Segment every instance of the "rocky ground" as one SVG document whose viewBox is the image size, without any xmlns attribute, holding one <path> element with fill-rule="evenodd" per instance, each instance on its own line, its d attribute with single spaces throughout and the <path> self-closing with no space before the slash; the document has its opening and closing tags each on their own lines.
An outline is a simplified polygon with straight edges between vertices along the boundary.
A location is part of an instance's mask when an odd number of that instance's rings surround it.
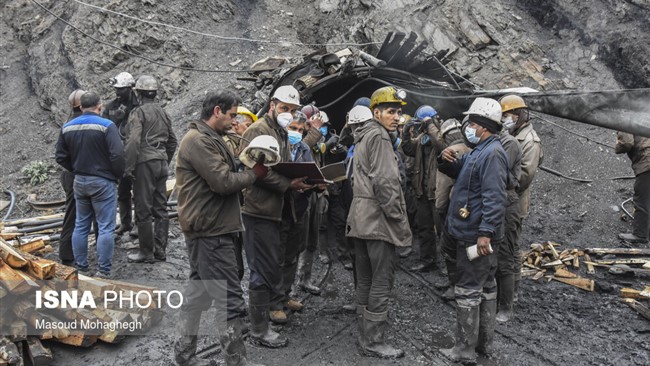
<svg viewBox="0 0 650 366">
<path fill-rule="evenodd" d="M 10 0 L 3 2 L 0 29 L 0 187 L 15 191 L 19 200 L 13 218 L 39 215 L 26 204 L 26 194 L 37 193 L 40 200 L 62 198 L 53 152 L 60 125 L 68 117 L 67 94 L 79 87 L 113 97 L 108 79 L 121 71 L 155 75 L 162 83 L 161 100 L 172 117 L 177 136 L 184 134 L 188 122 L 196 117 L 205 91 L 217 87 L 234 88 L 251 104 L 256 90 L 245 73 L 191 71 L 157 65 L 98 42 L 107 42 L 160 63 L 213 71 L 240 70 L 267 56 L 297 57 L 317 48 L 303 44 L 382 41 L 388 30 L 414 31 L 429 42 L 432 51 L 449 50 L 443 55 L 451 69 L 484 89 L 524 86 L 547 90 L 574 88 L 591 90 L 648 87 L 650 83 L 650 4 L 643 0 L 581 2 L 576 0 L 532 1 L 498 0 L 493 2 L 398 0 L 324 0 L 307 3 L 292 0 L 100 1 L 85 1 L 152 22 L 166 23 L 208 34 L 257 39 L 261 42 L 229 41 L 101 12 L 77 1 L 38 0 L 42 5 L 97 40 L 91 40 L 38 7 L 35 0 Z M 617 300 L 620 287 L 649 285 L 648 277 L 619 279 L 601 270 L 595 277 L 597 290 L 589 293 L 554 282 L 524 280 L 515 321 L 497 327 L 497 357 L 480 363 L 487 365 L 645 365 L 650 363 L 649 323 Z M 448 364 L 437 349 L 451 345 L 454 309 L 439 298 L 445 278 L 441 273 L 415 274 L 399 269 L 391 308 L 392 340 L 408 352 L 403 360 L 389 361 L 361 358 L 355 348 L 355 318 L 338 310 L 352 298 L 351 275 L 336 261 L 331 268 L 318 268 L 326 290 L 321 297 L 307 297 L 305 311 L 295 315 L 283 331 L 291 340 L 288 348 L 270 351 L 249 346 L 250 357 L 269 365 L 411 365 Z M 535 125 L 545 147 L 544 165 L 574 177 L 593 179 L 592 183 L 577 183 L 540 171 L 533 186 L 533 207 L 525 224 L 522 245 L 553 239 L 568 248 L 622 246 L 615 234 L 631 229 L 629 222 L 622 221 L 618 205 L 632 195 L 632 181 L 608 179 L 632 174 L 627 157 L 613 154 L 615 132 L 543 116 Z M 171 360 L 170 336 L 162 335 L 132 338 L 117 346 L 99 344 L 86 350 L 51 344 L 58 365 L 170 364 Z M 138 266 L 127 264 L 125 255 L 134 242 L 119 240 L 114 271 L 119 279 L 143 279 L 150 283 L 183 279 L 189 269 L 179 228 L 174 225 L 168 263 Z M 19 169 L 36 159 L 50 163 L 49 181 L 31 187 Z M 201 345 L 204 355 L 215 354 L 214 338 L 206 338 Z M 410 257 L 402 262 L 404 269 L 415 260 Z M 548 121 L 587 137 L 576 136 Z"/>
</svg>

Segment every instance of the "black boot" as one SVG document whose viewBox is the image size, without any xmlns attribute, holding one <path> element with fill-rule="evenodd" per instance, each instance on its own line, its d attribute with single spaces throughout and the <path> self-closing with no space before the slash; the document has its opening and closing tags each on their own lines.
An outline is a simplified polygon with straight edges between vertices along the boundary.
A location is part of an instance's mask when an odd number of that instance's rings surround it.
<svg viewBox="0 0 650 366">
<path fill-rule="evenodd" d="M 313 295 L 318 296 L 321 292 L 320 288 L 311 283 L 312 269 L 314 255 L 314 251 L 306 250 L 301 253 L 299 262 L 302 264 L 299 267 L 299 280 L 298 285 L 300 289 Z"/>
<path fill-rule="evenodd" d="M 382 358 L 399 358 L 404 356 L 404 352 L 400 349 L 396 348 L 385 343 L 385 332 L 388 325 L 387 322 L 387 312 L 377 313 L 373 313 L 365 309 L 363 318 L 363 335 L 361 345 L 363 354 L 367 356 Z"/>
<path fill-rule="evenodd" d="M 488 300 L 481 301 L 479 314 L 480 318 L 479 323 L 479 332 L 478 341 L 476 349 L 479 353 L 488 356 L 492 355 L 492 346 L 494 338 L 495 322 L 497 303 L 496 299 Z"/>
<path fill-rule="evenodd" d="M 242 326 L 243 326 L 241 318 L 236 318 L 227 322 L 225 329 L 219 329 L 219 339 L 223 352 L 226 366 L 256 366 L 247 362 L 247 357 L 246 348 L 242 336 Z"/>
<path fill-rule="evenodd" d="M 455 262 L 449 260 L 445 260 L 447 271 L 449 283 L 449 288 L 442 294 L 443 299 L 450 301 L 455 299 L 455 294 L 456 272 L 456 267 Z"/>
<path fill-rule="evenodd" d="M 270 295 L 267 289 L 249 290 L 249 316 L 251 323 L 250 340 L 255 343 L 268 348 L 276 348 L 285 347 L 288 343 L 287 338 L 270 329 L 269 324 Z"/>
<path fill-rule="evenodd" d="M 140 223 L 137 225 L 139 236 L 139 249 L 138 253 L 133 254 L 129 254 L 127 257 L 129 262 L 142 263 L 154 263 L 155 259 L 153 254 L 154 244 L 154 239 L 152 223 L 150 221 L 145 223 Z"/>
<path fill-rule="evenodd" d="M 201 311 L 190 312 L 180 311 L 177 328 L 179 336 L 174 343 L 175 360 L 178 365 L 185 366 L 189 366 L 196 358 L 197 337 L 201 316 Z"/>
<path fill-rule="evenodd" d="M 367 340 L 365 339 L 364 324 L 364 315 L 367 305 L 356 305 L 356 311 L 358 326 L 358 331 L 359 335 L 357 339 L 357 343 L 359 347 L 362 351 L 367 345 Z"/>
<path fill-rule="evenodd" d="M 116 232 L 116 234 L 121 235 L 125 233 L 129 232 L 133 229 L 132 216 L 131 204 L 130 199 L 128 202 L 118 201 L 119 212 L 120 218 L 120 226 Z"/>
<path fill-rule="evenodd" d="M 416 272 L 429 272 L 433 271 L 437 269 L 437 266 L 436 261 L 432 259 L 427 259 L 429 260 L 423 260 L 421 261 L 417 264 L 411 267 L 410 270 Z"/>
<path fill-rule="evenodd" d="M 498 278 L 498 312 L 496 316 L 496 320 L 500 322 L 508 322 L 512 318 L 513 314 L 513 306 L 515 286 L 515 275 L 510 274 Z"/>
<path fill-rule="evenodd" d="M 166 261 L 166 248 L 168 243 L 169 231 L 169 219 L 157 219 L 154 224 L 154 258 L 159 261 Z"/>
<path fill-rule="evenodd" d="M 518 291 L 521 278 L 521 269 L 519 266 L 518 272 L 519 273 L 515 274 L 514 281 L 513 305 L 518 302 Z"/>
<path fill-rule="evenodd" d="M 468 307 L 459 305 L 457 307 L 457 328 L 455 344 L 453 348 L 449 349 L 441 349 L 440 352 L 454 362 L 461 362 L 465 364 L 476 364 L 477 355 L 475 350 L 478 344 L 479 324 L 479 306 Z"/>
</svg>

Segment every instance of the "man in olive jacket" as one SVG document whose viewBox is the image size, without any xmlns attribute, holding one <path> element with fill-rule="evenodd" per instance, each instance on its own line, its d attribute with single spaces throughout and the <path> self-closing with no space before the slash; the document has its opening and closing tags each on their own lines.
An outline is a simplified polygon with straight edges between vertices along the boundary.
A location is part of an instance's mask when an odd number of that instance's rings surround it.
<svg viewBox="0 0 650 366">
<path fill-rule="evenodd" d="M 208 310 L 214 300 L 217 309 L 216 324 L 227 365 L 246 365 L 246 351 L 242 338 L 242 318 L 246 313 L 242 290 L 238 275 L 234 246 L 234 238 L 243 228 L 239 198 L 241 190 L 251 186 L 255 181 L 266 176 L 268 169 L 259 163 L 251 170 L 238 173 L 238 164 L 223 138 L 235 117 L 239 98 L 230 92 L 218 91 L 208 93 L 202 107 L 202 121 L 191 122 L 187 133 L 181 141 L 176 164 L 179 222 L 185 237 L 191 272 L 179 318 L 179 337 L 175 344 L 175 360 L 180 365 L 193 364 L 196 360 L 197 335 L 202 311 Z"/>
<path fill-rule="evenodd" d="M 633 201 L 635 210 L 632 233 L 621 233 L 618 235 L 619 239 L 634 243 L 647 243 L 650 229 L 650 138 L 634 135 L 628 133 L 618 132 L 615 150 L 616 154 L 627 153 L 632 163 L 632 168 L 635 174 L 634 193 Z"/>
<path fill-rule="evenodd" d="M 285 337 L 270 329 L 268 325 L 271 299 L 276 296 L 283 296 L 281 262 L 280 255 L 282 247 L 280 234 L 281 230 L 284 195 L 288 189 L 305 190 L 313 187 L 302 182 L 304 178 L 289 179 L 271 170 L 266 177 L 258 181 L 245 191 L 243 213 L 243 221 L 246 229 L 244 233 L 244 246 L 250 271 L 249 288 L 249 314 L 251 322 L 250 340 L 265 347 L 274 348 L 287 346 L 288 341 Z M 290 162 L 291 158 L 287 132 L 284 127 L 279 125 L 277 116 L 282 113 L 295 113 L 300 104 L 298 91 L 291 86 L 281 86 L 273 93 L 268 113 L 245 131 L 240 149 L 243 151 L 255 137 L 262 135 L 273 136 L 278 142 L 281 162 Z"/>
<path fill-rule="evenodd" d="M 395 358 L 404 356 L 404 352 L 385 343 L 384 338 L 387 325 L 388 300 L 393 285 L 395 269 L 397 262 L 396 246 L 411 246 L 412 237 L 406 212 L 405 198 L 401 186 L 398 164 L 389 133 L 396 130 L 399 122 L 404 95 L 392 87 L 383 87 L 374 92 L 371 99 L 371 107 L 374 119 L 367 122 L 355 132 L 355 157 L 353 165 L 354 182 L 353 187 L 353 198 L 347 221 L 347 236 L 355 239 L 356 268 L 357 276 L 357 311 L 359 315 L 359 344 L 364 355 L 385 358 Z"/>
</svg>

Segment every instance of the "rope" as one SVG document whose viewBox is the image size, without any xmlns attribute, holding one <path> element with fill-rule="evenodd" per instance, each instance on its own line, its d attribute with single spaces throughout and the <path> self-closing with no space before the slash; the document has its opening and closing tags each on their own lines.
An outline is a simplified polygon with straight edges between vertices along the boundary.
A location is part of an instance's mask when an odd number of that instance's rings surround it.
<svg viewBox="0 0 650 366">
<path fill-rule="evenodd" d="M 194 34 L 229 41 L 240 41 L 269 44 L 284 44 L 300 46 L 312 46 L 316 47 L 329 46 L 367 46 L 371 45 L 382 44 L 382 42 L 354 43 L 310 43 L 294 42 L 283 40 L 267 40 L 238 37 L 231 37 L 201 32 L 165 23 L 147 20 L 130 15 L 115 11 L 102 7 L 86 3 L 79 0 L 72 0 L 77 3 L 101 11 L 117 15 L 141 22 L 149 24 L 161 26 Z"/>
</svg>

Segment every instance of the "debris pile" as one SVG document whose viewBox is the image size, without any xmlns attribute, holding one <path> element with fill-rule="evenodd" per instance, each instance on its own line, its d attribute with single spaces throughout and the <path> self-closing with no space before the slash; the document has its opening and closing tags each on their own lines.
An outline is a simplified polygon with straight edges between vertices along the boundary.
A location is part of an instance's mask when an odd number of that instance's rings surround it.
<svg viewBox="0 0 650 366">
<path fill-rule="evenodd" d="M 41 340 L 49 340 L 80 347 L 89 347 L 99 340 L 108 343 L 120 343 L 133 329 L 96 329 L 89 331 L 79 327 L 73 330 L 66 327 L 42 328 L 43 323 L 55 324 L 70 323 L 116 324 L 137 323 L 142 325 L 138 332 L 148 329 L 160 321 L 163 314 L 156 302 L 151 302 L 145 307 L 119 309 L 104 301 L 104 294 L 109 291 L 125 297 L 154 297 L 156 288 L 112 280 L 92 278 L 78 273 L 76 269 L 30 254 L 44 249 L 45 241 L 41 239 L 17 246 L 13 246 L 0 237 L 0 302 L 4 303 L 0 308 L 0 365 L 9 364 L 22 364 L 23 353 L 29 357 L 33 365 L 43 365 L 53 363 L 51 351 L 41 345 Z M 74 298 L 92 296 L 95 306 L 67 309 L 62 306 L 54 309 L 39 305 L 45 300 L 36 297 L 50 290 L 57 291 L 63 303 L 64 293 Z M 10 318 L 11 324 L 5 324 Z"/>
</svg>

